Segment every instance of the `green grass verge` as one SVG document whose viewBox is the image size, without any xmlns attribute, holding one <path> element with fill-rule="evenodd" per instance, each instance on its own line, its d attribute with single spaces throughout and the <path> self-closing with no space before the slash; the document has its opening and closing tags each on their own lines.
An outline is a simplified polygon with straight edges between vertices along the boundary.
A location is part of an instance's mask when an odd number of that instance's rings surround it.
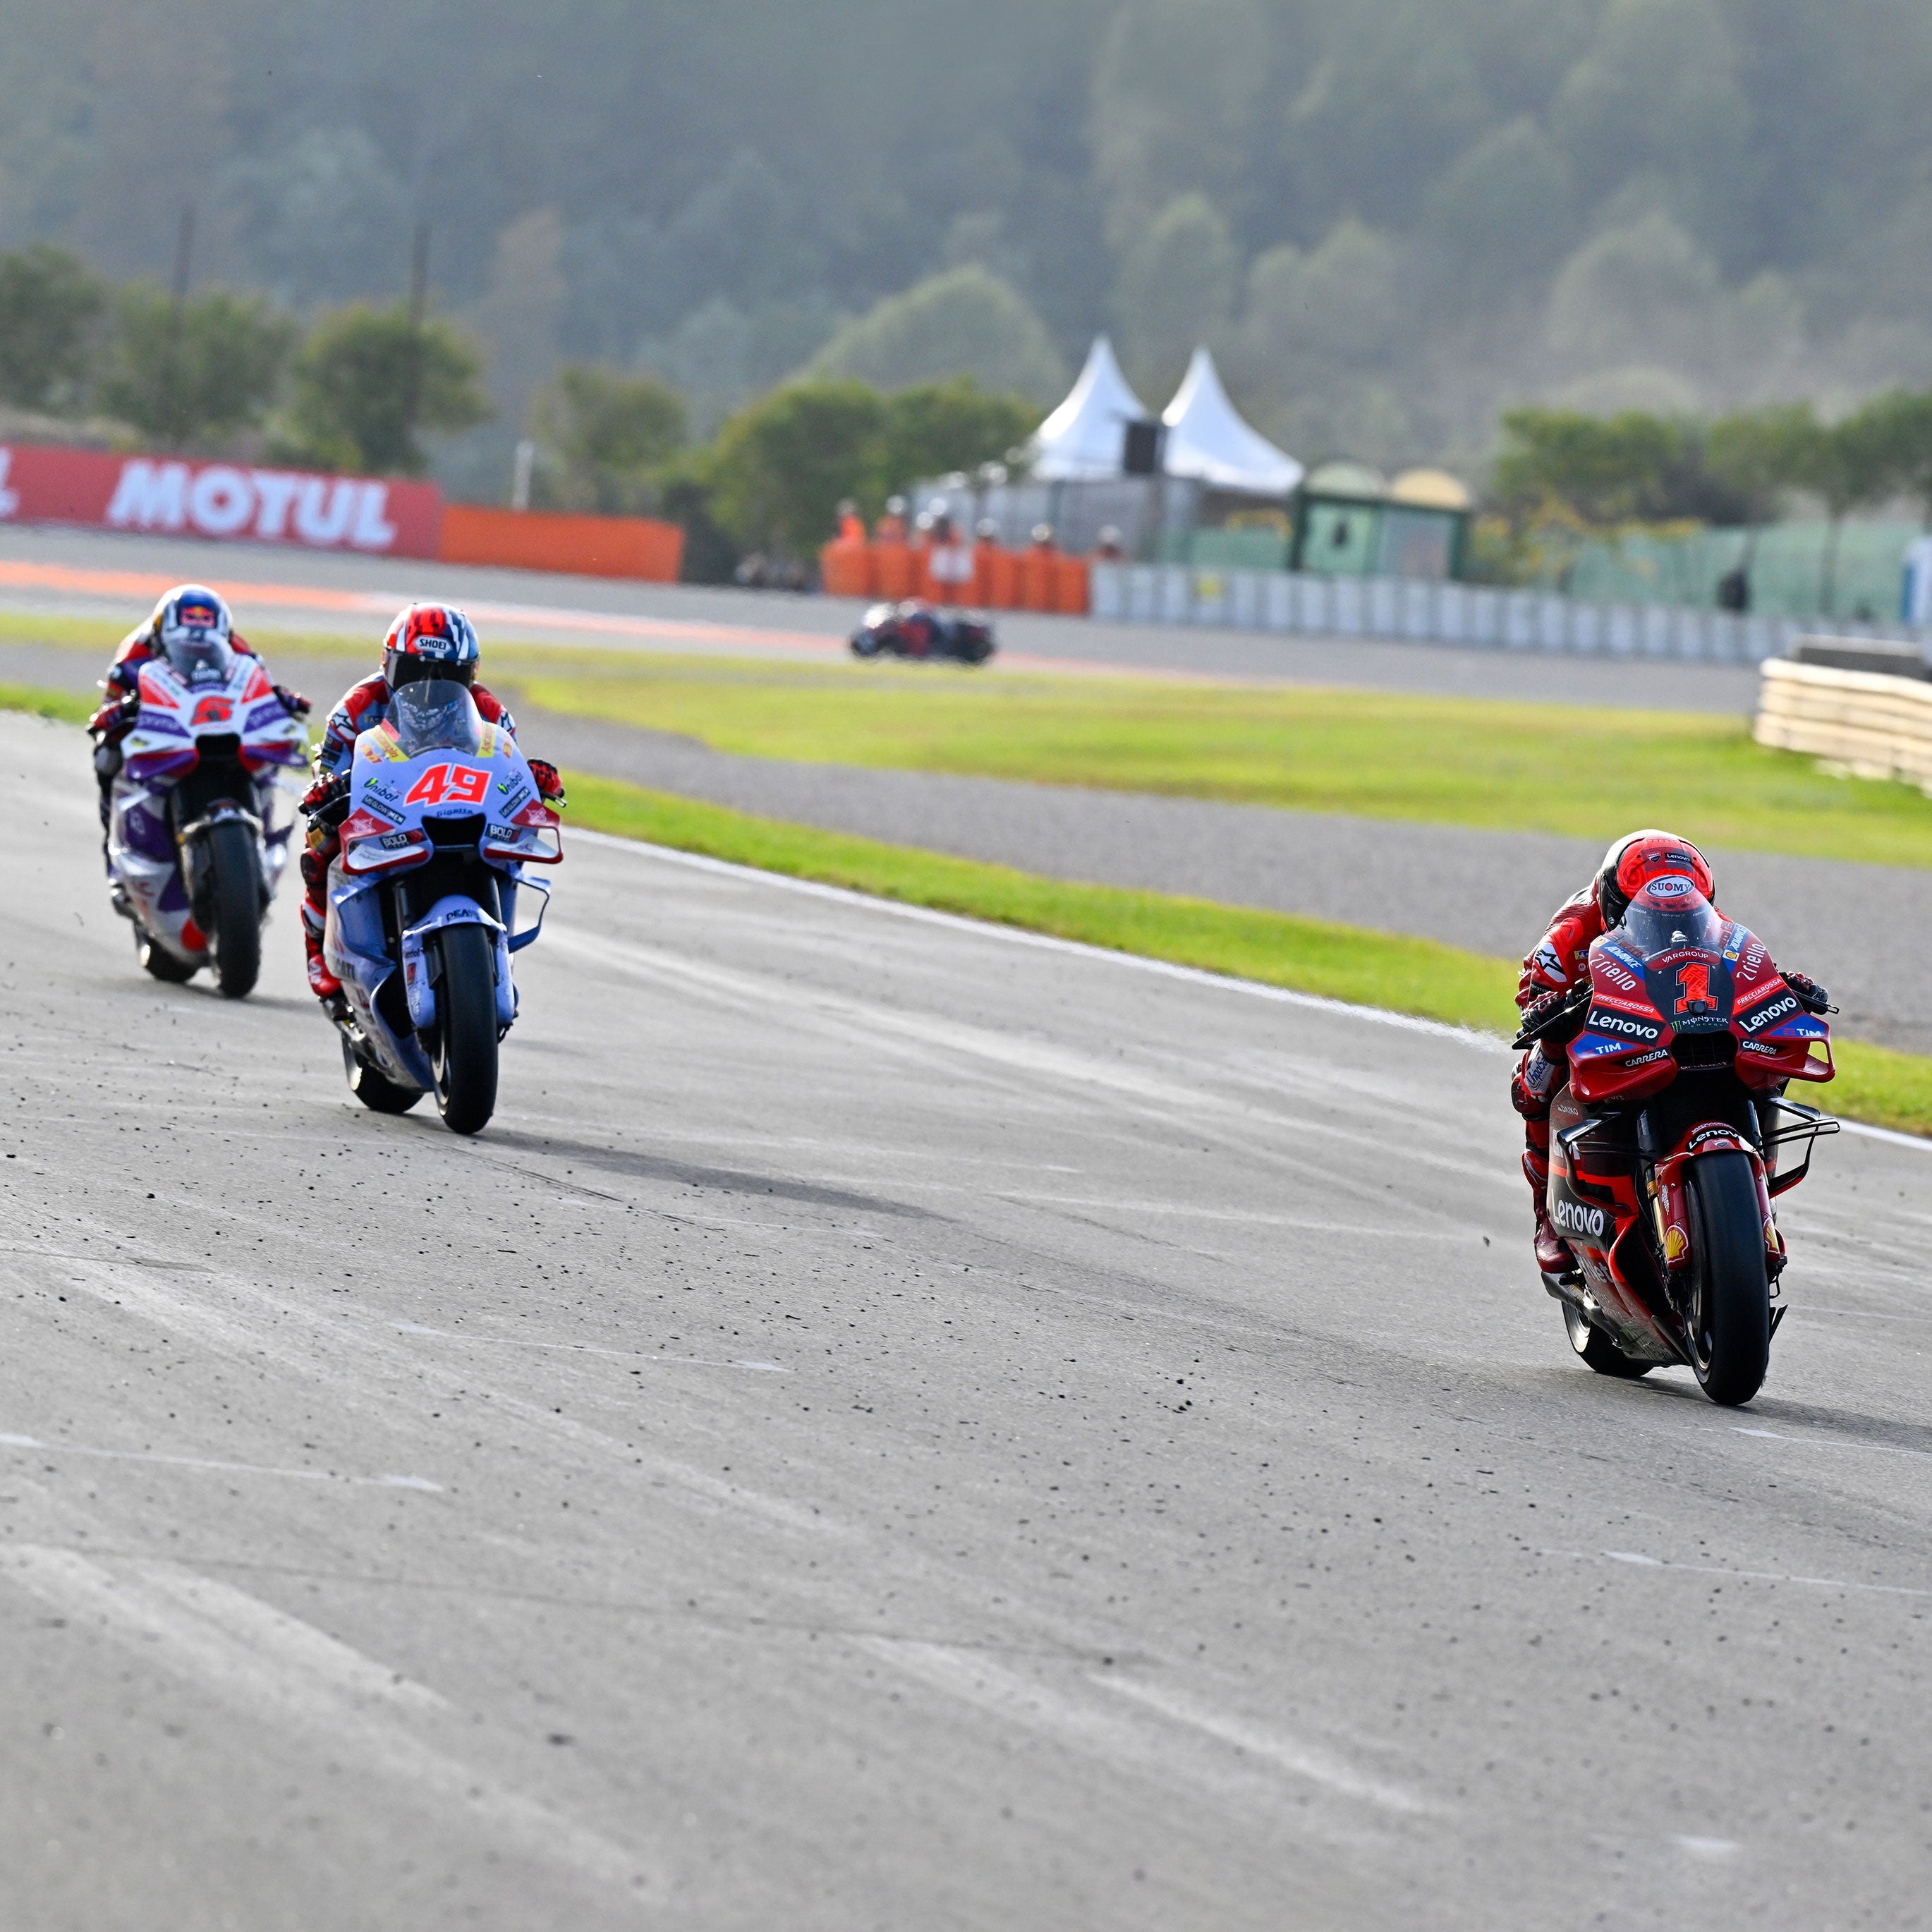
<svg viewBox="0 0 1932 1932">
<path fill-rule="evenodd" d="M 1436 943 L 1288 915 L 1161 894 L 1046 879 L 1006 868 L 779 822 L 614 781 L 570 774 L 568 821 L 580 826 L 914 904 L 1358 1004 L 1372 1005 L 1501 1034 L 1513 1031 L 1516 965 Z M 1835 1042 L 1839 1077 L 1816 1096 L 1849 1117 L 1921 1135 L 1932 1134 L 1932 1060 L 1858 1042 Z"/>
<path fill-rule="evenodd" d="M 104 670 L 130 626 L 99 618 L 0 611 L 0 643 L 43 645 L 97 657 Z M 243 636 L 272 660 L 278 655 L 373 658 L 380 650 L 382 633 L 380 623 L 374 620 L 367 638 L 344 633 L 284 631 L 250 623 L 242 626 Z"/>
<path fill-rule="evenodd" d="M 1359 1004 L 1387 1006 L 1454 1024 L 1497 1030 L 1512 1013 L 1516 967 L 1424 939 L 1380 934 L 1324 921 L 1148 892 L 1055 880 L 1000 866 L 759 818 L 627 784 L 571 773 L 568 822 L 914 904 Z"/>
<path fill-rule="evenodd" d="M 99 697 L 8 684 L 0 684 L 0 710 L 27 712 L 44 718 L 83 725 L 92 718 L 100 702 Z"/>
<path fill-rule="evenodd" d="M 1756 746 L 1740 718 L 1270 686 L 1218 685 L 1140 678 L 988 675 L 938 666 L 808 664 L 510 650 L 492 652 L 494 675 L 544 709 L 681 734 L 724 751 L 779 759 L 938 771 L 1401 820 L 1562 833 L 1605 842 L 1636 822 L 1661 823 L 1714 846 L 1912 866 L 1932 866 L 1932 801 L 1906 784 L 1826 777 L 1810 758 Z"/>
</svg>

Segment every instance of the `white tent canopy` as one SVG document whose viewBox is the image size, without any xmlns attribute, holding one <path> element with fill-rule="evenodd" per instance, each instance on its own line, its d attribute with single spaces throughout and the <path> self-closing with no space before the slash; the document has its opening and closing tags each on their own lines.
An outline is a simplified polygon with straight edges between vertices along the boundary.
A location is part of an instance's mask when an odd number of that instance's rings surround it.
<svg viewBox="0 0 1932 1932">
<path fill-rule="evenodd" d="M 1034 439 L 1034 458 L 1030 473 L 1037 480 L 1052 482 L 1114 479 L 1122 476 L 1124 433 L 1128 422 L 1148 420 L 1148 413 L 1124 376 L 1106 335 L 1096 338 L 1082 371 L 1070 394 L 1044 422 Z"/>
<path fill-rule="evenodd" d="M 1197 479 L 1209 488 L 1270 497 L 1286 497 L 1300 484 L 1304 466 L 1265 440 L 1240 416 L 1226 395 L 1209 352 L 1204 346 L 1196 349 L 1181 386 L 1162 416 L 1166 428 L 1164 466 L 1168 475 Z"/>
</svg>

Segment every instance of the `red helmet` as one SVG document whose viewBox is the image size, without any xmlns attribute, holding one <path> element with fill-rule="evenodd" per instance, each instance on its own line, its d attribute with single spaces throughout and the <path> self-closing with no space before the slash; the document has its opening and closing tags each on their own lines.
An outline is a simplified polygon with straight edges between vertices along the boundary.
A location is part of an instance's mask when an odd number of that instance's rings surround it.
<svg viewBox="0 0 1932 1932">
<path fill-rule="evenodd" d="M 1632 897 L 1652 880 L 1670 874 L 1687 877 L 1704 898 L 1714 900 L 1714 884 L 1710 866 L 1700 850 L 1689 842 L 1668 831 L 1653 829 L 1634 832 L 1612 843 L 1594 884 L 1598 903 L 1606 928 L 1620 925 Z"/>
<path fill-rule="evenodd" d="M 433 677 L 470 684 L 480 657 L 480 648 L 473 628 L 463 613 L 452 604 L 419 602 L 406 607 L 392 622 L 384 642 L 383 674 L 392 691 L 400 685 Z"/>
</svg>

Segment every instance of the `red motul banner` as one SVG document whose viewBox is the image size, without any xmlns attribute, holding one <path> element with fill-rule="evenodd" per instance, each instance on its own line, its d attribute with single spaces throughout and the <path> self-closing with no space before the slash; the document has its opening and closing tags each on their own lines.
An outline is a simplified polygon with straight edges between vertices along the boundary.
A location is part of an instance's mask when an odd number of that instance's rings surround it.
<svg viewBox="0 0 1932 1932">
<path fill-rule="evenodd" d="M 0 522 L 50 523 L 421 557 L 437 555 L 443 505 L 438 485 L 152 456 L 127 457 L 54 446 L 0 444 Z"/>
</svg>

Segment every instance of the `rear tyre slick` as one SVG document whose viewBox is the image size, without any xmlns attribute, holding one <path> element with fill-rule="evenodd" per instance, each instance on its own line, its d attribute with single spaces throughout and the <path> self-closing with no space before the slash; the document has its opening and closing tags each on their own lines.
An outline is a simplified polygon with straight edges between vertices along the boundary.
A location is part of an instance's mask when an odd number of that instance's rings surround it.
<svg viewBox="0 0 1932 1932">
<path fill-rule="evenodd" d="M 472 1135 L 486 1126 L 494 1112 L 497 1090 L 499 1033 L 495 987 L 494 935 L 480 924 L 448 926 L 434 936 L 442 954 L 442 974 L 437 986 L 438 1025 L 429 1051 L 440 1112 L 446 1125 L 457 1134 Z"/>
<path fill-rule="evenodd" d="M 208 860 L 212 878 L 212 948 L 218 987 L 225 998 L 242 998 L 252 991 L 259 977 L 261 958 L 262 899 L 256 842 L 252 828 L 240 820 L 230 820 L 215 824 L 208 831 Z"/>
<path fill-rule="evenodd" d="M 1652 1364 L 1636 1361 L 1623 1353 L 1610 1337 L 1590 1322 L 1581 1311 L 1567 1301 L 1563 1305 L 1563 1316 L 1571 1346 L 1580 1358 L 1597 1373 L 1617 1378 L 1636 1379 L 1647 1374 Z"/>
<path fill-rule="evenodd" d="M 341 1043 L 349 1089 L 364 1106 L 380 1114 L 398 1115 L 408 1112 L 423 1096 L 421 1089 L 402 1087 L 392 1082 L 378 1070 L 358 1057 L 346 1036 Z"/>
<path fill-rule="evenodd" d="M 1707 1396 L 1724 1406 L 1742 1406 L 1759 1393 L 1768 1367 L 1770 1322 L 1765 1237 L 1760 1220 L 1756 1180 L 1747 1156 L 1732 1151 L 1694 1160 L 1690 1165 L 1686 1192 L 1691 1226 L 1693 1282 L 1688 1322 L 1692 1365 Z"/>
</svg>

